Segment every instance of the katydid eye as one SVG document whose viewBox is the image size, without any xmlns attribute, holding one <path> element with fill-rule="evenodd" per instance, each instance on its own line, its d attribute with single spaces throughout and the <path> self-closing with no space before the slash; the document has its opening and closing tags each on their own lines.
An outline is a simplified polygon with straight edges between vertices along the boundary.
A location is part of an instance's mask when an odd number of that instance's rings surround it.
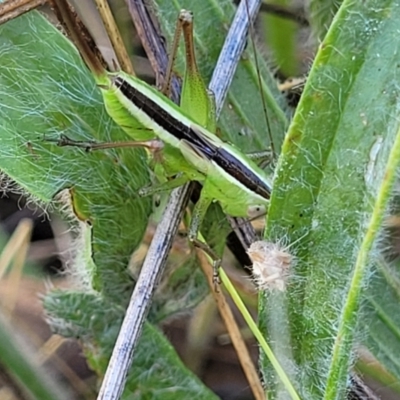
<svg viewBox="0 0 400 400">
<path fill-rule="evenodd" d="M 265 214 L 266 212 L 266 207 L 263 205 L 252 205 L 254 206 L 249 206 L 247 210 L 247 214 L 249 218 L 256 218 L 261 216 Z"/>
</svg>

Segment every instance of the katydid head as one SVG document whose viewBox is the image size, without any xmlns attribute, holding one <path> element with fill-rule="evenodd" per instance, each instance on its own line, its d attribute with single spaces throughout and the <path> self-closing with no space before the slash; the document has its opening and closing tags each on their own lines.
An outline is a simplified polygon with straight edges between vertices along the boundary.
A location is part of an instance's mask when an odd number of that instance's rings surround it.
<svg viewBox="0 0 400 400">
<path fill-rule="evenodd" d="M 253 205 L 250 205 L 247 210 L 247 217 L 250 219 L 256 219 L 266 214 L 267 209 L 265 205 L 263 204 L 257 204 Z"/>
</svg>

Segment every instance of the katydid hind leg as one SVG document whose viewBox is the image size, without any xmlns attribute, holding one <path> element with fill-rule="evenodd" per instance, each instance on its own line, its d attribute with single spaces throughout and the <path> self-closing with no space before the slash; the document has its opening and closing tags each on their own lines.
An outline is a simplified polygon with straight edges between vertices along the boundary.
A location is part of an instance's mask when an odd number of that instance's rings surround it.
<svg viewBox="0 0 400 400">
<path fill-rule="evenodd" d="M 219 255 L 206 243 L 198 240 L 198 233 L 203 222 L 208 209 L 212 202 L 212 198 L 207 197 L 203 194 L 207 192 L 205 192 L 203 187 L 200 197 L 193 210 L 188 235 L 189 240 L 197 247 L 203 251 L 212 259 L 213 269 L 213 280 L 216 290 L 220 282 L 219 277 L 218 270 L 221 264 L 221 259 Z"/>
<path fill-rule="evenodd" d="M 194 245 L 203 251 L 212 259 L 213 263 L 213 282 L 216 290 L 218 290 L 218 287 L 221 283 L 218 270 L 219 270 L 222 261 L 218 254 L 206 243 L 201 241 L 197 239 L 195 239 L 192 241 Z"/>
<path fill-rule="evenodd" d="M 141 147 L 146 149 L 152 152 L 157 152 L 163 149 L 164 145 L 162 141 L 157 139 L 150 140 L 144 141 L 131 141 L 111 142 L 107 142 L 85 141 L 70 139 L 67 135 L 63 134 L 57 139 L 53 139 L 45 138 L 44 140 L 48 142 L 54 142 L 60 147 L 65 147 L 67 146 L 81 148 L 88 152 L 97 150 L 101 150 L 117 148 L 136 148 Z"/>
<path fill-rule="evenodd" d="M 161 91 L 165 96 L 169 97 L 171 92 L 171 85 L 174 63 L 175 65 L 178 50 L 179 46 L 180 37 L 182 33 L 182 24 L 180 16 L 179 16 L 176 23 L 175 31 L 173 40 L 168 59 L 168 64 L 163 85 Z"/>
</svg>

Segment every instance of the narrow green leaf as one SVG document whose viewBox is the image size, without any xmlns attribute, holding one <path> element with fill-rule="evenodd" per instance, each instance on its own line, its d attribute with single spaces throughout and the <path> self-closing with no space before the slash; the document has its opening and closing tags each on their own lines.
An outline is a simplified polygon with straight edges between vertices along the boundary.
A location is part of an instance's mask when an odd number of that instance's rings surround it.
<svg viewBox="0 0 400 400">
<path fill-rule="evenodd" d="M 395 151 L 389 156 L 391 150 L 397 143 L 398 130 L 400 45 L 397 39 L 398 22 L 400 18 L 400 4 L 398 0 L 369 0 L 364 2 L 344 1 L 318 53 L 297 111 L 284 143 L 282 156 L 279 162 L 268 218 L 267 239 L 294 244 L 290 249 L 297 257 L 287 290 L 287 311 L 284 300 L 278 309 L 267 305 L 276 303 L 274 299 L 282 296 L 271 293 L 261 298 L 262 325 L 266 330 L 270 320 L 275 326 L 268 327 L 272 342 L 286 340 L 292 347 L 293 375 L 304 398 L 343 399 L 348 381 L 348 370 L 352 363 L 351 348 L 356 331 L 359 300 L 364 278 L 368 277 L 368 258 L 389 197 L 394 169 L 398 162 Z M 286 332 L 274 312 L 289 314 L 289 328 Z M 264 364 L 266 375 L 269 368 Z"/>
<path fill-rule="evenodd" d="M 27 345 L 21 342 L 21 339 L 16 338 L 15 332 L 6 322 L 4 318 L 0 314 L 0 364 L 8 373 L 16 379 L 23 389 L 29 393 L 34 399 L 41 400 L 62 400 L 67 398 L 66 395 L 57 392 L 56 384 L 49 379 L 48 373 L 40 366 L 33 361 L 33 357 Z"/>
</svg>

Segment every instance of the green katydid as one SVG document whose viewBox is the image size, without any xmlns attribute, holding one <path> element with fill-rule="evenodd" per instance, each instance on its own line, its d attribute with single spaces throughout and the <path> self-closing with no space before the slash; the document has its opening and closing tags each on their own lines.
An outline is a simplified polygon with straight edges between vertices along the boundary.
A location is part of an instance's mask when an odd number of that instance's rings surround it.
<svg viewBox="0 0 400 400">
<path fill-rule="evenodd" d="M 195 240 L 199 229 L 209 205 L 214 201 L 218 201 L 225 212 L 230 215 L 240 217 L 252 216 L 256 213 L 264 212 L 267 206 L 271 190 L 264 172 L 248 158 L 232 145 L 223 141 L 210 132 L 207 128 L 214 129 L 216 123 L 212 119 L 212 106 L 208 98 L 206 89 L 197 70 L 192 51 L 187 51 L 192 57 L 191 64 L 192 68 L 185 78 L 182 104 L 186 108 L 182 110 L 168 98 L 144 82 L 123 72 L 108 73 L 88 45 L 82 39 L 82 35 L 74 34 L 72 37 L 78 46 L 85 61 L 94 75 L 97 83 L 102 92 L 107 111 L 114 120 L 136 141 L 136 145 L 158 150 L 162 147 L 161 164 L 165 176 L 171 179 L 157 186 L 142 189 L 141 194 L 147 195 L 180 186 L 189 181 L 199 181 L 203 186 L 200 197 L 194 209 L 188 235 L 190 240 Z M 77 27 L 72 14 L 64 1 L 56 0 L 56 4 L 61 15 L 61 20 L 66 23 L 69 31 L 76 32 Z M 191 18 L 190 12 L 182 12 L 180 17 Z M 186 110 L 192 114 L 194 109 L 201 110 L 194 115 L 189 116 Z"/>
</svg>

